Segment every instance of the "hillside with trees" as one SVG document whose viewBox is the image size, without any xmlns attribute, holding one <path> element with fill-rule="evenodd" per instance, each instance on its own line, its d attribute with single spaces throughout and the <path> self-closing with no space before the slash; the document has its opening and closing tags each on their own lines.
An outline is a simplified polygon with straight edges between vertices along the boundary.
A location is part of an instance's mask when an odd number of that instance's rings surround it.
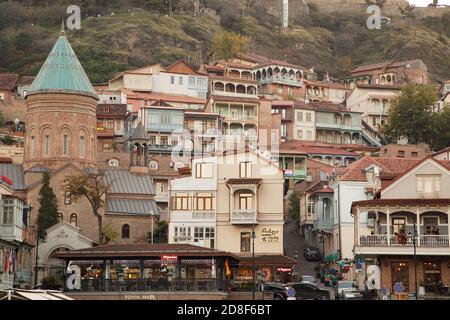
<svg viewBox="0 0 450 320">
<path fill-rule="evenodd" d="M 196 0 L 86 0 L 82 1 L 46 0 L 0 1 L 0 72 L 13 72 L 29 75 L 36 74 L 59 34 L 62 19 L 68 16 L 66 10 L 68 5 L 77 4 L 81 7 L 82 17 L 81 30 L 65 30 L 72 44 L 93 83 L 104 83 L 115 73 L 126 69 L 160 62 L 167 65 L 181 58 L 196 66 L 215 58 L 219 49 L 224 44 L 217 41 L 217 35 L 226 32 L 232 32 L 247 38 L 249 51 L 298 64 L 307 67 L 314 67 L 320 76 L 327 72 L 333 77 L 343 77 L 357 65 L 387 60 L 422 59 L 429 68 L 431 79 L 436 82 L 446 80 L 450 72 L 450 14 L 444 14 L 437 17 L 417 18 L 414 14 L 391 16 L 390 24 L 384 24 L 380 30 L 368 30 L 366 26 L 367 13 L 359 11 L 324 12 L 314 5 L 309 5 L 308 10 L 292 14 L 290 27 L 286 30 L 281 30 L 279 13 L 264 5 L 268 1 L 242 0 L 202 0 L 195 6 Z"/>
</svg>

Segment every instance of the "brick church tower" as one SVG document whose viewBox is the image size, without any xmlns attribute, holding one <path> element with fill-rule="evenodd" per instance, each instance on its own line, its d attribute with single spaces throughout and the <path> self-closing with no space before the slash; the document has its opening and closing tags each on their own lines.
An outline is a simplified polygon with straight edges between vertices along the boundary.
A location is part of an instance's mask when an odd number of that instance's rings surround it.
<svg viewBox="0 0 450 320">
<path fill-rule="evenodd" d="M 96 109 L 98 98 L 94 89 L 66 37 L 63 30 L 57 41 L 34 81 L 28 93 L 27 98 L 26 120 L 27 128 L 24 157 L 24 169 L 29 170 L 35 167 L 45 167 L 52 170 L 57 169 L 69 163 L 81 168 L 89 166 L 96 166 Z"/>
</svg>

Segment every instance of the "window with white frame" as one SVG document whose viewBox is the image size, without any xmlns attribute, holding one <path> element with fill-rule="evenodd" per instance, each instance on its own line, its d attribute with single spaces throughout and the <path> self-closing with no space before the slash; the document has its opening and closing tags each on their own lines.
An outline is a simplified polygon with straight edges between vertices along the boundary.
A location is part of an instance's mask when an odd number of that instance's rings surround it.
<svg viewBox="0 0 450 320">
<path fill-rule="evenodd" d="M 213 164 L 211 163 L 196 163 L 196 178 L 212 178 L 213 176 Z"/>
<path fill-rule="evenodd" d="M 417 192 L 426 194 L 430 194 L 438 192 L 442 191 L 441 190 L 441 176 L 439 175 L 418 175 L 416 176 L 417 186 Z"/>
<path fill-rule="evenodd" d="M 182 211 L 191 210 L 191 197 L 186 193 L 176 193 L 172 198 L 172 210 L 177 211 Z"/>
<path fill-rule="evenodd" d="M 299 111 L 296 113 L 296 121 L 299 122 L 303 122 L 303 112 Z"/>
<path fill-rule="evenodd" d="M 307 210 L 308 215 L 314 215 L 315 213 L 315 201 L 313 199 L 309 198 L 308 201 L 308 212 Z"/>
<path fill-rule="evenodd" d="M 190 240 L 191 236 L 191 227 L 175 227 L 174 230 L 174 242 Z"/>
<path fill-rule="evenodd" d="M 240 166 L 239 170 L 240 174 L 240 178 L 251 178 L 252 176 L 252 163 L 248 161 L 244 162 L 240 162 Z"/>
<path fill-rule="evenodd" d="M 14 199 L 4 198 L 3 201 L 3 216 L 2 223 L 5 225 L 13 225 L 14 223 L 14 209 L 15 205 L 14 203 Z"/>
</svg>

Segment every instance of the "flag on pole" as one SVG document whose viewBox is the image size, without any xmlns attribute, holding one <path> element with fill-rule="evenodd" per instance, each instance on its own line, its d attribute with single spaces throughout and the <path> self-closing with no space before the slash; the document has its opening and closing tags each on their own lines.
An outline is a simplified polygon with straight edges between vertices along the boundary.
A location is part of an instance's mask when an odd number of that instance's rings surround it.
<svg viewBox="0 0 450 320">
<path fill-rule="evenodd" d="M 227 277 L 231 277 L 232 274 L 229 266 L 229 259 L 227 258 L 225 262 L 225 266 L 226 274 Z"/>
</svg>

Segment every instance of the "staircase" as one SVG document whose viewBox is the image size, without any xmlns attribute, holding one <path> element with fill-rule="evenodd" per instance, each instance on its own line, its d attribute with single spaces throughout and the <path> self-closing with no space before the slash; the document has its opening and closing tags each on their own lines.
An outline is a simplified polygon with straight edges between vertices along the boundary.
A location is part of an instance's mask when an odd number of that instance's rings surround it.
<svg viewBox="0 0 450 320">
<path fill-rule="evenodd" d="M 362 130 L 363 138 L 368 141 L 367 142 L 373 146 L 379 147 L 386 143 L 386 141 L 382 136 L 382 135 L 377 132 L 370 127 L 363 119 L 362 121 Z"/>
</svg>

